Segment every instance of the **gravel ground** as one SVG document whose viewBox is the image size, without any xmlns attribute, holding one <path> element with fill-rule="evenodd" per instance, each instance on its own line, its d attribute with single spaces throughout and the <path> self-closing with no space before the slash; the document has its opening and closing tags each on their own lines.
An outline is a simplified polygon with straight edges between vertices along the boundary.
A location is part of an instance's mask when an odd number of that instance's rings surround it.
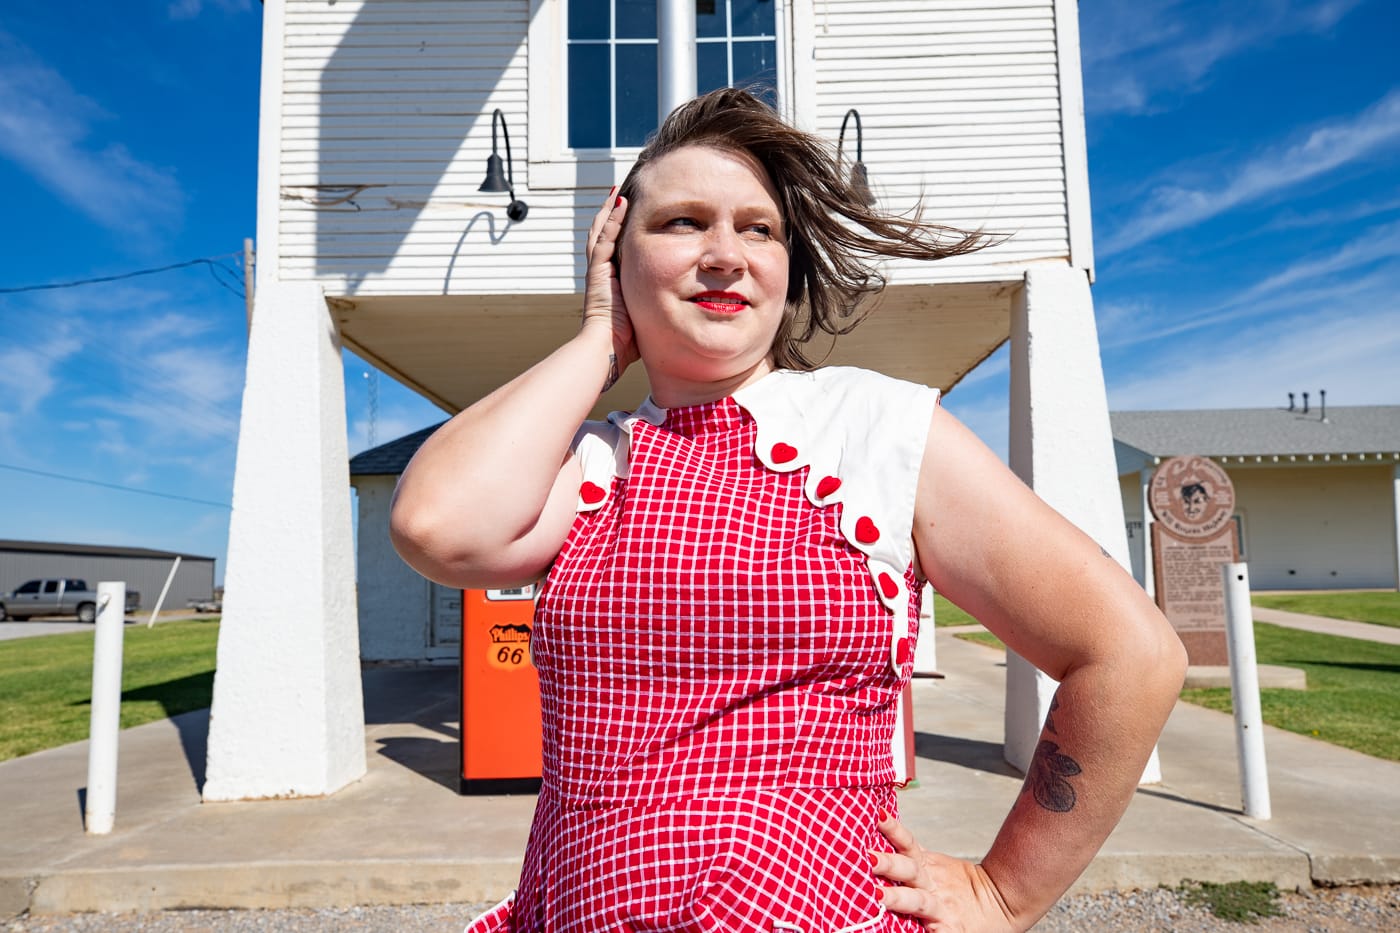
<svg viewBox="0 0 1400 933">
<path fill-rule="evenodd" d="M 1248 926 L 1215 918 L 1206 909 L 1187 905 L 1175 892 L 1164 889 L 1077 897 L 1064 900 L 1035 928 L 1038 933 L 1084 933 L 1088 931 L 1130 931 L 1146 933 L 1211 933 L 1228 930 L 1239 933 L 1344 933 L 1400 930 L 1400 886 L 1370 886 L 1284 893 L 1279 902 L 1284 916 L 1266 919 Z M 456 904 L 330 909 L 298 909 L 239 911 L 190 910 L 140 914 L 81 914 L 18 918 L 3 928 L 10 933 L 255 933 L 262 931 L 297 933 L 460 933 L 467 920 L 485 909 L 485 905 Z"/>
</svg>

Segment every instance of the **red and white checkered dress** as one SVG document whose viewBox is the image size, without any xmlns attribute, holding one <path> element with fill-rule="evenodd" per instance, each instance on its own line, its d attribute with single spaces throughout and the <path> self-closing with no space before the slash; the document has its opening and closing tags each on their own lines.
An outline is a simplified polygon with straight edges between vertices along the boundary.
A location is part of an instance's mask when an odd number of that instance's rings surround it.
<svg viewBox="0 0 1400 933">
<path fill-rule="evenodd" d="M 879 809 L 897 812 L 890 750 L 897 698 L 907 677 L 919 599 L 910 543 L 915 479 L 936 392 L 858 370 L 832 369 L 811 373 L 775 372 L 729 399 L 666 411 L 650 406 L 584 428 L 576 444 L 584 469 L 579 515 L 548 577 L 538 606 L 532 652 L 541 683 L 545 775 L 517 893 L 468 928 L 469 933 L 493 931 L 914 931 L 919 924 L 884 911 L 877 899 L 867 851 L 888 846 L 874 826 Z"/>
</svg>

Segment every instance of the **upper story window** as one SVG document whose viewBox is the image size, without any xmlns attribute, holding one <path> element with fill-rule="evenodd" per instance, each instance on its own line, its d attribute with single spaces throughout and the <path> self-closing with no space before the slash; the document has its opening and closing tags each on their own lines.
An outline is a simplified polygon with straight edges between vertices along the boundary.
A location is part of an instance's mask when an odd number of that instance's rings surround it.
<svg viewBox="0 0 1400 933">
<path fill-rule="evenodd" d="M 641 147 L 657 125 L 658 90 L 657 85 L 658 44 L 656 0 L 567 0 L 566 146 L 573 149 L 609 149 Z M 763 86 L 769 103 L 776 105 L 777 78 L 776 0 L 697 0 L 697 93 L 703 93 L 721 86 Z"/>
</svg>

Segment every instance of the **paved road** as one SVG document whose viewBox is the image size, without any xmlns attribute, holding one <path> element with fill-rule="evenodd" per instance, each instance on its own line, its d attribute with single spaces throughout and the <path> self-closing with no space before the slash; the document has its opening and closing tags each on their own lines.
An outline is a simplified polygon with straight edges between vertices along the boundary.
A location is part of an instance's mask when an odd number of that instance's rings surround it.
<svg viewBox="0 0 1400 933">
<path fill-rule="evenodd" d="M 95 625 L 78 622 L 75 617 L 56 616 L 20 622 L 12 621 L 0 621 L 0 641 L 30 637 L 75 632 L 92 632 Z M 211 616 L 201 616 L 185 610 L 174 612 L 162 612 L 156 622 L 160 623 L 195 618 L 207 619 Z M 149 619 L 149 611 L 128 616 L 126 622 L 127 626 L 144 625 Z"/>
</svg>

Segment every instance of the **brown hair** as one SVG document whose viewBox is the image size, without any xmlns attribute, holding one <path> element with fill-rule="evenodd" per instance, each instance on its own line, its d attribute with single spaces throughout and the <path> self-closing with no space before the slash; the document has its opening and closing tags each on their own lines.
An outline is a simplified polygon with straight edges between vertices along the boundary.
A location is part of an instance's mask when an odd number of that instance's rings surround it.
<svg viewBox="0 0 1400 933">
<path fill-rule="evenodd" d="M 786 314 L 774 341 L 773 356 L 777 367 L 806 370 L 816 366 L 801 347 L 819 331 L 834 335 L 848 333 L 862 320 L 861 301 L 883 289 L 887 280 L 870 262 L 879 256 L 931 260 L 968 252 L 987 244 L 988 235 L 923 222 L 921 204 L 908 216 L 883 213 L 864 204 L 843 176 L 828 142 L 789 125 L 767 104 L 743 89 L 723 88 L 694 99 L 672 112 L 641 152 L 618 192 L 631 202 L 638 189 L 638 174 L 651 162 L 684 146 L 703 145 L 748 153 L 765 168 L 779 194 L 790 253 Z"/>
</svg>

